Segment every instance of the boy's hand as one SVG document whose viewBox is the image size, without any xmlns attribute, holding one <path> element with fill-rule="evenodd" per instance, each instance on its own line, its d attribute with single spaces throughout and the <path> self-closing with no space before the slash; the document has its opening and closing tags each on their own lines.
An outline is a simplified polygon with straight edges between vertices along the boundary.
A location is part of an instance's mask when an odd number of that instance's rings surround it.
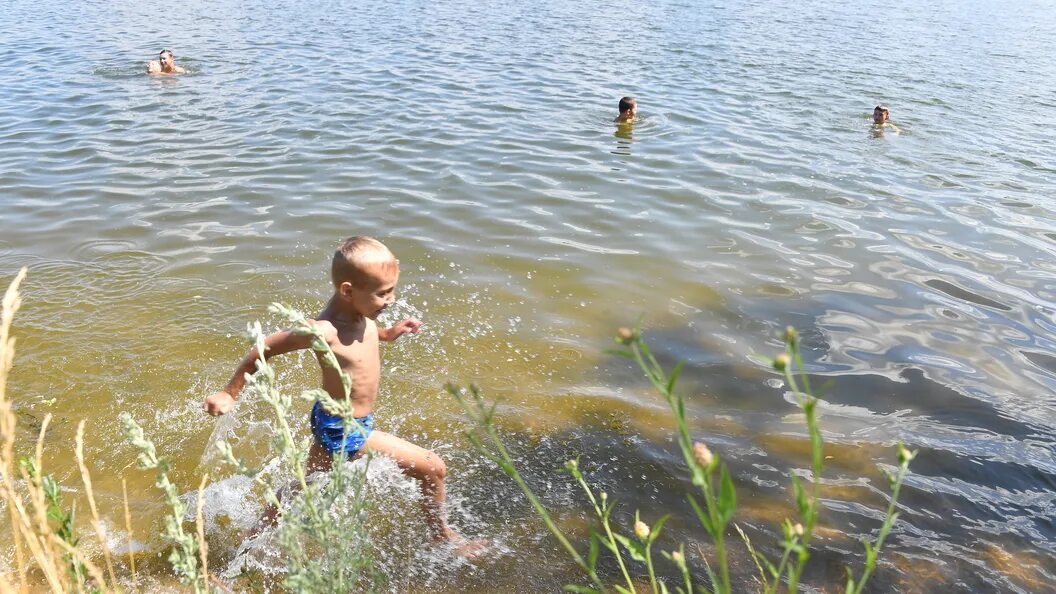
<svg viewBox="0 0 1056 594">
<path fill-rule="evenodd" d="M 233 408 L 235 400 L 231 394 L 225 391 L 221 391 L 208 397 L 205 401 L 204 408 L 207 413 L 213 416 L 217 416 L 225 414 Z"/>
<path fill-rule="evenodd" d="M 387 340 L 392 341 L 407 333 L 417 334 L 422 326 L 422 322 L 414 318 L 410 318 L 401 321 L 396 324 L 387 331 Z"/>
</svg>

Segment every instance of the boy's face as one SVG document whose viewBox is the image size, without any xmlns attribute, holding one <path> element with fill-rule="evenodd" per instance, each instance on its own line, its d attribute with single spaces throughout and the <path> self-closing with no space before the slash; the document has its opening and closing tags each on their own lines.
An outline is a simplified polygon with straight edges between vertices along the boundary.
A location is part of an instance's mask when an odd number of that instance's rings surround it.
<svg viewBox="0 0 1056 594">
<path fill-rule="evenodd" d="M 363 271 L 358 283 L 354 285 L 347 281 L 341 283 L 339 292 L 342 297 L 358 314 L 370 319 L 374 320 L 390 305 L 395 301 L 395 291 L 399 275 L 398 266 L 374 266 Z"/>
<path fill-rule="evenodd" d="M 159 53 L 159 62 L 162 68 L 165 69 L 171 68 L 173 65 L 173 55 L 167 52 Z"/>
<path fill-rule="evenodd" d="M 879 124 L 885 123 L 889 118 L 889 112 L 885 110 L 874 110 L 873 119 L 874 119 L 874 123 Z"/>
</svg>

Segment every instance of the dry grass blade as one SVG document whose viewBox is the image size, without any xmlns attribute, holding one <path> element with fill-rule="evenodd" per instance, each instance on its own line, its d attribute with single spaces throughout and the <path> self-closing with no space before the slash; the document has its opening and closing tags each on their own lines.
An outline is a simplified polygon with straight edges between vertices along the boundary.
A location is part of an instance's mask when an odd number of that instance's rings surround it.
<svg viewBox="0 0 1056 594">
<path fill-rule="evenodd" d="M 748 536 L 738 524 L 734 523 L 734 526 L 737 532 L 741 537 L 759 573 L 760 579 L 760 584 L 765 587 L 768 583 L 764 570 L 760 562 L 758 554 L 754 548 Z"/>
<path fill-rule="evenodd" d="M 14 339 L 9 336 L 11 323 L 20 303 L 18 289 L 27 272 L 23 267 L 10 284 L 0 305 L 0 432 L 4 437 L 0 450 L 0 474 L 3 480 L 3 499 L 7 501 L 11 523 L 15 557 L 15 565 L 19 578 L 19 590 L 24 592 L 27 588 L 26 576 L 27 570 L 17 509 L 12 500 L 16 495 L 13 482 L 13 451 L 15 431 L 17 420 L 6 397 L 6 380 L 13 363 L 14 349 Z"/>
<path fill-rule="evenodd" d="M 122 487 L 124 515 L 128 540 L 128 554 L 132 577 L 133 585 L 137 582 L 134 553 L 133 548 L 133 536 L 130 511 L 129 511 L 127 491 L 127 481 L 122 477 Z"/>
<path fill-rule="evenodd" d="M 206 473 L 202 478 L 198 491 L 197 497 L 196 514 L 196 527 L 201 565 L 201 570 L 204 588 L 207 593 L 209 591 L 208 578 L 208 566 L 207 562 L 208 546 L 204 532 L 203 512 L 204 496 L 204 490 L 209 477 Z"/>
<path fill-rule="evenodd" d="M 68 544 L 56 535 L 52 535 L 51 540 L 60 548 L 72 556 L 71 557 L 84 566 L 88 573 L 99 586 L 98 590 L 102 592 L 113 591 L 117 591 L 105 589 L 105 577 L 100 569 L 86 557 L 79 548 Z M 83 584 L 77 583 L 78 591 L 83 591 Z M 68 590 L 60 590 L 64 592 Z"/>
<path fill-rule="evenodd" d="M 91 514 L 92 518 L 92 525 L 101 546 L 111 583 L 116 586 L 117 583 L 105 534 L 100 521 L 89 471 L 84 461 L 83 450 L 83 434 L 85 421 L 81 420 L 78 425 L 75 443 L 75 452 Z M 100 586 L 105 588 L 105 584 L 101 583 Z"/>
<path fill-rule="evenodd" d="M 27 268 L 22 268 L 8 288 L 0 304 L 0 434 L 4 435 L 0 450 L 0 472 L 3 490 L 0 495 L 8 508 L 11 519 L 11 529 L 15 547 L 15 561 L 19 577 L 19 592 L 29 591 L 27 560 L 23 546 L 29 549 L 30 555 L 40 569 L 48 586 L 54 592 L 67 592 L 71 590 L 65 562 L 61 554 L 61 547 L 54 541 L 62 541 L 55 534 L 47 518 L 47 505 L 41 482 L 30 477 L 26 467 L 20 464 L 18 471 L 28 491 L 28 503 L 15 484 L 15 461 L 14 448 L 17 420 L 6 392 L 8 375 L 13 365 L 15 340 L 10 334 L 14 316 L 22 303 L 18 289 L 27 272 Z M 51 419 L 50 413 L 43 421 L 35 448 L 35 474 L 42 477 L 41 464 L 44 437 Z M 3 584 L 6 590 L 9 582 L 5 579 Z"/>
<path fill-rule="evenodd" d="M 53 588 L 59 591 L 67 591 L 68 585 L 67 575 L 64 569 L 65 565 L 52 541 L 53 532 L 47 516 L 48 504 L 41 483 L 28 475 L 25 468 L 20 468 L 23 479 L 27 485 L 32 506 L 32 516 L 27 518 L 31 526 L 34 519 L 36 523 L 35 532 L 31 533 L 34 539 L 39 541 L 38 552 L 34 554 L 34 558 L 45 573 Z M 34 462 L 38 476 L 43 476 L 43 442 L 53 416 L 49 412 L 44 418 L 36 441 Z"/>
</svg>

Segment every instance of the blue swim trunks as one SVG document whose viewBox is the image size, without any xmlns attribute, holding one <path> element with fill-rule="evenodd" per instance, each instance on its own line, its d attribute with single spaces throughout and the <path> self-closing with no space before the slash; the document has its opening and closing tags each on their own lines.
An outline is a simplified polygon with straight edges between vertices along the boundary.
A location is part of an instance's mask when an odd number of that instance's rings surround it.
<svg viewBox="0 0 1056 594">
<path fill-rule="evenodd" d="M 325 412 L 320 403 L 316 402 L 312 409 L 310 422 L 313 434 L 323 447 L 331 454 L 335 454 L 343 449 L 349 457 L 355 456 L 364 446 L 367 439 L 372 432 L 373 420 L 373 413 L 355 419 L 363 429 L 363 434 L 354 427 L 350 428 L 349 434 L 345 437 L 342 417 L 331 415 Z"/>
</svg>

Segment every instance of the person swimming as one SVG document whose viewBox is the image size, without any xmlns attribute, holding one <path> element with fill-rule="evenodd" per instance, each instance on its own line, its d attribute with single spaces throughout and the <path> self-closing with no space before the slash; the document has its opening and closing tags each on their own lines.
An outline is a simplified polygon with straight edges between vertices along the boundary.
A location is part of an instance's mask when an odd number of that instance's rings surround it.
<svg viewBox="0 0 1056 594">
<path fill-rule="evenodd" d="M 185 68 L 175 65 L 174 56 L 171 50 L 167 49 L 163 49 L 159 54 L 159 60 L 147 62 L 147 70 L 148 74 L 182 74 L 187 72 Z"/>
<path fill-rule="evenodd" d="M 900 134 L 901 130 L 892 123 L 889 122 L 890 116 L 889 110 L 886 106 L 878 105 L 873 109 L 873 127 L 874 131 L 881 131 L 885 129 L 889 129 L 896 134 Z"/>
<path fill-rule="evenodd" d="M 637 103 L 635 98 L 630 96 L 625 96 L 619 100 L 619 114 L 614 120 L 614 122 L 619 124 L 630 123 L 635 119 L 637 112 Z"/>
</svg>

